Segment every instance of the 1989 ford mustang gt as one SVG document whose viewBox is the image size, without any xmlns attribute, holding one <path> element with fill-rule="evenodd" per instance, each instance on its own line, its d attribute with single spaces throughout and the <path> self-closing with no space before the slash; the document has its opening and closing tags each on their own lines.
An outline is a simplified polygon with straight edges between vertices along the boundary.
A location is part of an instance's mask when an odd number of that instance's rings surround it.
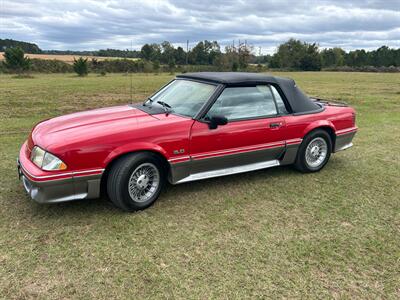
<svg viewBox="0 0 400 300">
<path fill-rule="evenodd" d="M 301 172 L 316 172 L 323 168 L 332 153 L 352 147 L 352 140 L 357 130 L 355 123 L 355 110 L 342 103 L 332 102 L 306 97 L 291 79 L 248 73 L 193 73 L 180 75 L 141 104 L 120 106 L 76 113 L 47 120 L 36 125 L 28 139 L 21 148 L 18 161 L 18 171 L 26 190 L 33 199 L 40 203 L 51 203 L 99 197 L 103 185 L 114 205 L 126 211 L 143 209 L 151 205 L 158 197 L 165 181 L 175 184 L 277 166 L 293 164 Z"/>
</svg>

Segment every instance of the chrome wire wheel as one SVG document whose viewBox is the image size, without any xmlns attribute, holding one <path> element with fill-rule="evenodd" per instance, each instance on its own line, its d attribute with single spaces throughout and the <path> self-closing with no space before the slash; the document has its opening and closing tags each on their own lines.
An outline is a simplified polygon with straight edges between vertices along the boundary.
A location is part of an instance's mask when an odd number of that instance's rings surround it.
<svg viewBox="0 0 400 300">
<path fill-rule="evenodd" d="M 160 175 L 159 171 L 155 165 L 151 163 L 143 163 L 136 168 L 131 175 L 129 180 L 128 187 L 129 195 L 133 201 L 142 203 L 148 201 L 155 194 L 160 183 Z"/>
<path fill-rule="evenodd" d="M 312 168 L 317 168 L 322 164 L 323 164 L 328 153 L 328 147 L 327 143 L 324 138 L 320 137 L 317 137 L 312 140 L 311 140 L 306 149 L 305 154 L 306 163 Z"/>
</svg>

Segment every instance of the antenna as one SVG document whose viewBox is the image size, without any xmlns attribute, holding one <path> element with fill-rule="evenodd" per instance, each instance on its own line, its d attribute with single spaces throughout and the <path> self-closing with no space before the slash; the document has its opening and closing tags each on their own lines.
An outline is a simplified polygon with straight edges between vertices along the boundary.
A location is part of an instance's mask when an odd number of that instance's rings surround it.
<svg viewBox="0 0 400 300">
<path fill-rule="evenodd" d="M 130 100 L 131 104 L 133 104 L 133 84 L 132 73 L 130 70 Z M 132 46 L 132 39 L 131 42 L 131 55 L 133 51 Z M 128 69 L 129 71 L 130 69 L 130 68 Z M 130 64 L 129 65 L 130 67 Z"/>
</svg>

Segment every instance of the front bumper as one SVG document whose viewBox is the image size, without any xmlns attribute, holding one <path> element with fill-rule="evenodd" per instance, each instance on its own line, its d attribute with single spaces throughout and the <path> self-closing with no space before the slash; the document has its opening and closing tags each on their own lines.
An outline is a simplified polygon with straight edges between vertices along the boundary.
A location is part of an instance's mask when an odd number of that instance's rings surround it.
<svg viewBox="0 0 400 300">
<path fill-rule="evenodd" d="M 29 196 L 35 201 L 39 203 L 54 203 L 70 201 L 74 200 L 98 198 L 100 195 L 100 187 L 101 175 L 93 175 L 74 177 L 63 179 L 40 181 L 35 181 L 29 178 L 18 159 L 17 165 L 18 175 L 23 184 L 24 187 Z"/>
<path fill-rule="evenodd" d="M 35 201 L 39 203 L 55 203 L 83 199 L 89 199 L 98 198 L 100 195 L 100 186 L 103 169 L 87 170 L 76 172 L 71 172 L 55 174 L 51 173 L 51 175 L 43 173 L 29 160 L 26 154 L 26 142 L 21 148 L 19 157 L 17 160 L 17 164 L 18 176 L 22 182 L 25 189 L 29 196 Z"/>
</svg>

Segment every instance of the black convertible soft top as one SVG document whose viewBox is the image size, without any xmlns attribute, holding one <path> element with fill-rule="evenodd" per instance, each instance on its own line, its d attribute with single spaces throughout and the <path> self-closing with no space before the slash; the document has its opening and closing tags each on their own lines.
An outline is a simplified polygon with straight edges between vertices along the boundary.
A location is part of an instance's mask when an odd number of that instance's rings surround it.
<svg viewBox="0 0 400 300">
<path fill-rule="evenodd" d="M 321 106 L 314 102 L 297 87 L 294 79 L 273 76 L 257 73 L 235 72 L 199 72 L 197 73 L 188 73 L 177 75 L 177 78 L 184 79 L 200 80 L 230 86 L 242 86 L 258 84 L 266 84 L 266 83 L 275 85 L 282 93 L 287 102 L 290 106 L 293 113 L 307 113 L 321 110 Z"/>
</svg>

